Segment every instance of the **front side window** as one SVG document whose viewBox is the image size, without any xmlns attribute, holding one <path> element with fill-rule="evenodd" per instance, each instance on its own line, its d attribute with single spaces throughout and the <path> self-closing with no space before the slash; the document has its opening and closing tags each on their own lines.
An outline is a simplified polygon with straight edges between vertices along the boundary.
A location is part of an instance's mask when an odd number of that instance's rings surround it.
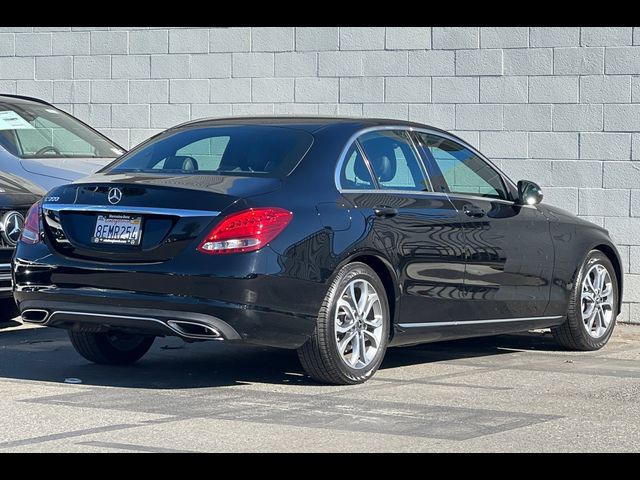
<svg viewBox="0 0 640 480">
<path fill-rule="evenodd" d="M 73 117 L 51 106 L 21 101 L 11 102 L 4 100 L 0 100 L 0 146 L 12 154 L 21 158 L 54 158 L 91 157 L 114 158 L 124 153 L 122 149 L 80 122 Z"/>
<path fill-rule="evenodd" d="M 251 175 L 274 177 L 287 175 L 298 163 L 313 143 L 313 136 L 305 131 L 286 127 L 251 125 L 237 125 L 194 128 L 188 128 L 163 135 L 135 149 L 104 170 L 106 172 L 121 172 L 126 171 L 180 174 Z"/>
<path fill-rule="evenodd" d="M 430 191 L 429 182 L 425 176 L 406 132 L 404 131 L 381 130 L 367 133 L 359 137 L 359 141 L 372 168 L 381 189 L 423 191 Z"/>
<path fill-rule="evenodd" d="M 450 192 L 454 193 L 467 194 L 491 198 L 508 199 L 504 183 L 499 173 L 486 162 L 467 148 L 451 140 L 435 135 L 418 132 L 418 137 L 421 143 L 431 154 Z"/>
</svg>

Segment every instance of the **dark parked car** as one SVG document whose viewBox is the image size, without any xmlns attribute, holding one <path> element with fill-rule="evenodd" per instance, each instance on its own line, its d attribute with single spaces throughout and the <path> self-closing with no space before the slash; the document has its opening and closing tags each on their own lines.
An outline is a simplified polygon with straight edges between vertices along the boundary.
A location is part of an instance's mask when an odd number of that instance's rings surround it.
<svg viewBox="0 0 640 480">
<path fill-rule="evenodd" d="M 40 196 L 33 192 L 38 188 L 32 185 L 25 185 L 24 179 L 0 173 L 0 322 L 13 318 L 17 313 L 12 297 L 11 272 L 10 264 L 12 255 L 19 238 L 26 214 L 30 206 L 39 200 Z"/>
<path fill-rule="evenodd" d="M 187 341 L 218 340 L 297 349 L 304 369 L 313 379 L 340 384 L 359 383 L 370 378 L 382 362 L 386 347 L 551 327 L 559 342 L 570 349 L 593 350 L 603 347 L 611 335 L 620 306 L 622 275 L 620 257 L 606 230 L 555 207 L 541 205 L 541 189 L 531 181 L 512 182 L 472 146 L 445 131 L 415 123 L 386 120 L 312 118 L 239 118 L 194 121 L 173 128 L 147 141 L 91 177 L 54 189 L 29 211 L 14 259 L 15 296 L 25 321 L 68 329 L 71 341 L 81 356 L 98 363 L 121 364 L 135 362 L 147 352 L 156 336 L 175 335 Z"/>
<path fill-rule="evenodd" d="M 46 191 L 60 185 L 93 173 L 124 153 L 123 149 L 103 135 L 76 118 L 40 99 L 0 93 L 0 172 L 7 173 L 27 179 L 31 183 L 37 185 Z"/>
</svg>

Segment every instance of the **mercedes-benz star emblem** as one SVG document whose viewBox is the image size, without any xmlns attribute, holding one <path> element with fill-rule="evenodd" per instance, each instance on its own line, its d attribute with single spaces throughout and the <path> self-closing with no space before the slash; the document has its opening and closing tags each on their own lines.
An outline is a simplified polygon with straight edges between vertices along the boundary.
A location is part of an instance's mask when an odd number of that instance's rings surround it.
<svg viewBox="0 0 640 480">
<path fill-rule="evenodd" d="M 108 192 L 108 201 L 112 204 L 117 204 L 121 201 L 122 197 L 122 192 L 119 188 L 115 187 L 111 188 Z"/>
<path fill-rule="evenodd" d="M 19 239 L 24 223 L 24 219 L 23 215 L 15 211 L 12 211 L 5 213 L 0 221 L 0 226 L 2 237 L 9 246 L 15 246 Z"/>
</svg>

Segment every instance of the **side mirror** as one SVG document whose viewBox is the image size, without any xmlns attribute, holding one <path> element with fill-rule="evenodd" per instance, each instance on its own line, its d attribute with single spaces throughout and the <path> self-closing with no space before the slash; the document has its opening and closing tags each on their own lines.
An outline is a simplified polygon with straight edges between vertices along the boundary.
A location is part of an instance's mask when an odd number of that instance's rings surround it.
<svg viewBox="0 0 640 480">
<path fill-rule="evenodd" d="M 543 198 L 543 194 L 541 188 L 534 182 L 527 180 L 521 180 L 517 182 L 518 198 L 518 203 L 524 205 L 532 205 L 539 204 Z"/>
</svg>

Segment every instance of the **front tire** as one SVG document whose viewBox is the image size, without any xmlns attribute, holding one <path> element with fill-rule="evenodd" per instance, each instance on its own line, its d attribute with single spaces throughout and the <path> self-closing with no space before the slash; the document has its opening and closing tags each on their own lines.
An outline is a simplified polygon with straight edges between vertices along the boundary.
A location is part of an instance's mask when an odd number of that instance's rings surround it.
<svg viewBox="0 0 640 480">
<path fill-rule="evenodd" d="M 378 369 L 384 357 L 389 338 L 390 318 L 389 304 L 383 284 L 373 269 L 364 263 L 354 262 L 343 267 L 338 273 L 332 283 L 320 309 L 314 333 L 304 345 L 298 349 L 299 359 L 306 373 L 314 380 L 325 383 L 345 385 L 362 383 L 369 379 Z"/>
<path fill-rule="evenodd" d="M 153 344 L 155 337 L 151 336 L 124 334 L 111 332 L 101 333 L 82 332 L 68 331 L 69 337 L 73 346 L 78 353 L 86 359 L 97 364 L 118 365 L 123 365 L 132 364 L 144 356 Z"/>
<path fill-rule="evenodd" d="M 619 288 L 615 270 L 608 257 L 598 250 L 591 250 L 587 256 L 576 279 L 571 295 L 566 320 L 562 325 L 552 328 L 552 332 L 557 342 L 567 349 L 582 351 L 591 351 L 600 349 L 607 343 L 612 334 L 618 313 Z"/>
</svg>

